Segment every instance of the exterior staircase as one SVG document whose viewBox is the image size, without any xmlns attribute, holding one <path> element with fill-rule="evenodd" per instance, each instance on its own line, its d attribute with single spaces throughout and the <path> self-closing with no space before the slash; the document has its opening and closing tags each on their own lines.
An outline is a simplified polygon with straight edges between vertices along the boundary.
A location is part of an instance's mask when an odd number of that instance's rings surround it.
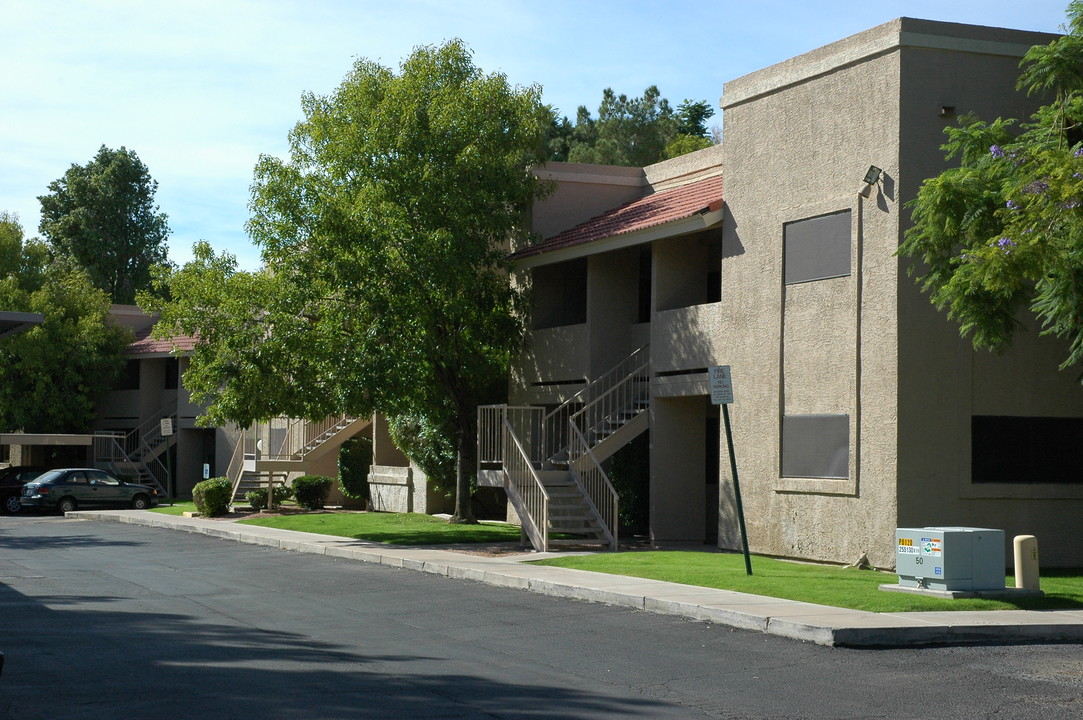
<svg viewBox="0 0 1083 720">
<path fill-rule="evenodd" d="M 521 521 L 524 535 L 538 552 L 559 545 L 618 547 L 619 499 L 601 464 L 649 426 L 649 347 L 645 345 L 550 413 L 539 407 L 479 406 L 478 425 L 478 482 L 503 486 Z"/>
<path fill-rule="evenodd" d="M 177 406 L 175 401 L 160 410 L 135 429 L 126 433 L 120 432 L 99 431 L 94 434 L 94 464 L 116 475 L 155 488 L 164 498 L 168 493 L 169 481 L 167 464 L 162 460 L 164 453 L 176 443 Z M 174 433 L 164 437 L 161 432 L 161 421 L 165 418 L 173 419 Z"/>
<path fill-rule="evenodd" d="M 233 484 L 233 499 L 236 504 L 244 503 L 247 491 L 254 489 L 285 485 L 289 474 L 304 473 L 311 462 L 341 447 L 342 443 L 356 434 L 371 422 L 371 418 L 358 418 L 344 413 L 317 421 L 280 417 L 244 430 L 226 474 Z"/>
</svg>

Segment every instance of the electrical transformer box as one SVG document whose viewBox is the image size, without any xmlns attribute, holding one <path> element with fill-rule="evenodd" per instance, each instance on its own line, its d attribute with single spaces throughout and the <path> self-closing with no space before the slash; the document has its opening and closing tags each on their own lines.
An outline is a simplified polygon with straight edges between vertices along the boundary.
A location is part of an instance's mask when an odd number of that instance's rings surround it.
<svg viewBox="0 0 1083 720">
<path fill-rule="evenodd" d="M 1005 536 L 1003 530 L 965 527 L 929 527 L 925 528 L 896 528 L 896 570 L 901 586 L 953 591 L 1003 590 L 1005 586 Z"/>
</svg>

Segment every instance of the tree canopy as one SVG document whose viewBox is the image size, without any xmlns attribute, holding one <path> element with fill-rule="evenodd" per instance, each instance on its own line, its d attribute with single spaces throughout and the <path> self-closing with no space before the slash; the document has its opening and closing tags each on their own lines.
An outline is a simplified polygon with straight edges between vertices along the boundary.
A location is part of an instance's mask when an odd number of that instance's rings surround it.
<svg viewBox="0 0 1083 720">
<path fill-rule="evenodd" d="M 103 145 L 93 159 L 85 165 L 73 164 L 62 177 L 48 184 L 49 193 L 38 198 L 42 207 L 39 229 L 59 254 L 68 255 L 86 269 L 95 286 L 105 291 L 118 303 L 133 303 L 137 291 L 149 287 L 152 267 L 167 263 L 168 217 L 153 203 L 157 185 L 135 152 L 122 147 L 115 151 Z"/>
<path fill-rule="evenodd" d="M 505 383 L 510 357 L 521 341 L 520 295 L 510 284 L 505 259 L 510 242 L 526 239 L 525 207 L 546 188 L 530 169 L 545 159 L 545 137 L 550 118 L 537 87 L 511 87 L 503 75 L 482 73 L 460 40 L 417 49 L 395 70 L 362 58 L 331 95 L 303 95 L 303 118 L 291 132 L 289 158 L 262 157 L 255 170 L 248 231 L 261 248 L 264 269 L 250 273 L 237 270 L 234 259 L 197 245 L 194 261 L 162 278 L 173 299 L 164 301 L 142 296 L 149 308 L 162 313 L 158 334 L 184 333 L 200 337 L 184 382 L 197 400 L 209 402 L 208 419 L 246 423 L 281 413 L 317 417 L 331 412 L 382 413 L 394 418 L 414 418 L 422 428 L 433 428 L 457 450 L 456 520 L 472 520 L 469 504 L 477 405 Z"/>
<path fill-rule="evenodd" d="M 1069 4 L 1069 33 L 1046 46 L 1035 46 L 1024 56 L 1018 88 L 1053 98 L 1026 122 L 999 118 L 988 123 L 973 117 L 962 118 L 958 127 L 947 129 L 946 157 L 959 159 L 960 165 L 924 182 L 912 206 L 914 222 L 898 252 L 924 264 L 918 280 L 939 309 L 946 309 L 975 347 L 1000 351 L 1010 343 L 1022 313 L 1029 310 L 1040 322 L 1043 332 L 1068 339 L 1071 347 L 1062 367 L 1083 362 L 1083 82 L 1083 1 Z"/>
<path fill-rule="evenodd" d="M 16 216 L 0 212 L 0 308 L 11 311 L 43 313 L 43 323 L 27 331 L 0 339 L 0 430 L 36 432 L 87 432 L 93 423 L 97 401 L 107 392 L 123 364 L 121 351 L 131 340 L 131 332 L 113 323 L 109 316 L 110 300 L 104 292 L 93 287 L 84 271 L 68 258 L 53 259 L 45 243 L 26 239 Z"/>
<path fill-rule="evenodd" d="M 713 142 L 705 123 L 715 112 L 706 101 L 684 100 L 675 112 L 656 86 L 649 86 L 639 98 L 616 93 L 610 88 L 604 89 L 596 120 L 585 106 L 579 106 L 574 123 L 553 111 L 549 132 L 549 151 L 551 160 L 627 166 L 643 166 L 710 146 Z"/>
</svg>

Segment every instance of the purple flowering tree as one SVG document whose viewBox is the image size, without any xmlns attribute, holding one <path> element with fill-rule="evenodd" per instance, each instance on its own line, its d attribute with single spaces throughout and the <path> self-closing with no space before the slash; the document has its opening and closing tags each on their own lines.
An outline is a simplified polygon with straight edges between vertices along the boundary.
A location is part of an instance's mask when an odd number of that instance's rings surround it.
<svg viewBox="0 0 1083 720">
<path fill-rule="evenodd" d="M 919 282 L 937 307 L 946 311 L 976 348 L 1005 349 L 1027 312 L 1035 316 L 1044 332 L 1069 339 L 1071 348 L 1063 366 L 1083 363 L 1083 2 L 1075 1 L 1068 6 L 1069 33 L 1048 46 L 1036 46 L 1026 54 L 1018 87 L 1053 99 L 1026 122 L 1000 119 L 985 123 L 971 116 L 962 118 L 958 127 L 948 128 L 945 146 L 948 159 L 958 158 L 959 165 L 925 181 L 911 205 L 913 224 L 898 252 L 911 260 Z"/>
</svg>

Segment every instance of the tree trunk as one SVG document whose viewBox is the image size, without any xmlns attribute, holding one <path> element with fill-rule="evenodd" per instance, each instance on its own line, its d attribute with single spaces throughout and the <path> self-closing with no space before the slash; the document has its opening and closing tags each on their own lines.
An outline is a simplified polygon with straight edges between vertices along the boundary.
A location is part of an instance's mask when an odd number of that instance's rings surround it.
<svg viewBox="0 0 1083 720">
<path fill-rule="evenodd" d="M 471 471 L 476 453 L 474 447 L 475 433 L 470 430 L 477 423 L 467 420 L 459 425 L 457 436 L 456 489 L 455 512 L 449 522 L 461 524 L 474 524 L 478 522 L 472 511 L 471 484 Z"/>
</svg>

